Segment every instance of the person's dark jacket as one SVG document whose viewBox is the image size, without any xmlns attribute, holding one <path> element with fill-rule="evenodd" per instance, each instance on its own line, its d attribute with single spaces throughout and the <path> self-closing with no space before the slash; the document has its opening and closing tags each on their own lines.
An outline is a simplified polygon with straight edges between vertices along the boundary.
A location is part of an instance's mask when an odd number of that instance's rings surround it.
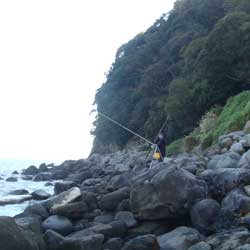
<svg viewBox="0 0 250 250">
<path fill-rule="evenodd" d="M 161 157 L 164 158 L 166 154 L 166 142 L 164 138 L 160 139 L 159 136 L 156 142 L 157 145 L 161 154 Z"/>
</svg>

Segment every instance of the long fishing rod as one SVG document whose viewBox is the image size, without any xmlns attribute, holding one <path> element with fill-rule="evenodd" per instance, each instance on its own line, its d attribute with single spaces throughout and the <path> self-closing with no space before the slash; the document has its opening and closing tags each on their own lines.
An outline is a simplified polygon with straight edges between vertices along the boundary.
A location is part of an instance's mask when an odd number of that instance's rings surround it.
<svg viewBox="0 0 250 250">
<path fill-rule="evenodd" d="M 147 139 L 135 132 L 128 128 L 122 124 L 118 122 L 106 115 L 101 112 L 98 112 L 98 114 L 110 121 L 120 127 L 136 136 L 143 140 L 149 144 L 153 146 L 155 146 L 155 143 L 154 143 Z"/>
</svg>

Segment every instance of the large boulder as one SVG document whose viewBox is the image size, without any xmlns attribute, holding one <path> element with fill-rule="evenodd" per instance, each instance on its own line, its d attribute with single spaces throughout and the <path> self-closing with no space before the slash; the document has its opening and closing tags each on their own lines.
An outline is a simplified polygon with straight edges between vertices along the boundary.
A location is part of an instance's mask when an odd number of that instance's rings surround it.
<svg viewBox="0 0 250 250">
<path fill-rule="evenodd" d="M 174 230 L 166 234 L 162 235 L 158 237 L 158 240 L 160 247 L 161 250 L 186 250 L 193 245 L 201 241 L 201 236 L 198 231 L 192 228 L 186 227 L 179 227 Z"/>
<path fill-rule="evenodd" d="M 247 152 L 243 154 L 238 164 L 238 167 L 241 167 L 250 168 L 250 150 L 247 151 Z"/>
<path fill-rule="evenodd" d="M 0 234 L 0 249 L 5 250 L 16 250 L 14 249 L 23 250 L 38 250 L 36 249 L 42 250 L 41 248 L 39 249 L 38 243 L 35 242 L 34 239 L 31 234 L 30 234 L 19 227 L 18 227 L 13 218 L 7 217 L 0 217 L 0 229 L 1 227 Z"/>
<path fill-rule="evenodd" d="M 142 236 L 139 236 L 133 239 L 126 243 L 122 250 L 160 250 L 159 243 L 158 245 L 157 238 L 153 235 L 146 235 Z"/>
<path fill-rule="evenodd" d="M 31 194 L 33 198 L 33 199 L 38 200 L 44 200 L 48 199 L 51 195 L 45 191 L 43 190 L 37 190 L 31 193 Z"/>
<path fill-rule="evenodd" d="M 52 230 L 64 236 L 68 235 L 69 234 L 73 231 L 73 226 L 71 222 L 68 218 L 67 218 L 63 216 L 53 215 L 48 218 L 42 223 L 42 227 L 44 231 L 48 230 Z"/>
<path fill-rule="evenodd" d="M 39 182 L 42 181 L 51 181 L 52 179 L 52 173 L 50 172 L 41 172 L 36 175 L 35 176 L 33 179 L 33 181 Z"/>
<path fill-rule="evenodd" d="M 174 167 L 168 167 L 170 168 L 165 168 L 158 172 L 152 179 L 134 187 L 131 192 L 130 197 L 130 201 L 132 210 L 141 220 L 149 220 L 173 218 L 181 217 L 187 214 L 190 208 L 197 200 L 204 199 L 207 193 L 207 187 L 205 182 L 197 179 L 194 175 L 183 169 Z"/>
<path fill-rule="evenodd" d="M 71 203 L 60 206 L 54 209 L 53 212 L 54 214 L 61 215 L 67 217 L 71 219 L 79 219 L 83 218 L 85 213 L 88 212 L 88 207 L 86 203 L 84 202 L 73 202 L 75 203 Z"/>
<path fill-rule="evenodd" d="M 213 156 L 209 162 L 208 161 L 207 169 L 211 169 L 226 168 L 236 168 L 238 163 L 240 159 L 240 155 L 239 154 L 234 152 L 230 152 L 230 153 L 223 154 L 221 155 L 217 155 Z"/>
<path fill-rule="evenodd" d="M 201 201 L 200 201 L 193 206 L 190 213 L 193 226 L 200 232 L 206 235 L 207 235 L 216 231 L 216 223 L 217 223 L 221 213 L 221 209 L 220 204 L 216 201 L 212 199 L 205 199 Z"/>
<path fill-rule="evenodd" d="M 22 172 L 23 175 L 35 175 L 39 172 L 38 168 L 32 165 L 33 166 L 31 166 L 24 170 Z"/>
<path fill-rule="evenodd" d="M 58 207 L 63 206 L 72 202 L 81 196 L 81 191 L 78 187 L 74 187 L 66 191 L 61 193 L 58 195 L 54 196 L 47 200 L 42 203 L 44 206 L 53 212 L 54 209 L 55 211 Z"/>
<path fill-rule="evenodd" d="M 208 185 L 211 195 L 217 199 L 221 199 L 225 197 L 227 193 L 234 189 L 235 187 L 248 184 L 250 181 L 250 169 L 242 168 L 218 168 L 220 169 L 211 170 L 207 170 L 203 171 L 200 175 L 200 178 L 206 181 Z"/>
<path fill-rule="evenodd" d="M 122 200 L 129 198 L 129 188 L 125 188 L 127 187 L 123 188 L 113 192 L 106 195 L 100 200 L 99 204 L 101 209 L 104 210 L 110 211 L 114 211 Z"/>
</svg>

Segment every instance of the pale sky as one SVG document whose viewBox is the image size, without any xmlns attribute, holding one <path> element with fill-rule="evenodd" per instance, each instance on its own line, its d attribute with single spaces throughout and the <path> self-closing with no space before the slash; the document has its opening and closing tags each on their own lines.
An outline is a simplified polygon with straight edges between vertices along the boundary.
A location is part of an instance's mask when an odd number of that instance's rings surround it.
<svg viewBox="0 0 250 250">
<path fill-rule="evenodd" d="M 91 150 L 93 137 L 89 135 L 92 127 L 92 119 L 89 115 L 94 99 L 95 92 L 105 80 L 104 73 L 108 71 L 110 66 L 114 60 L 116 51 L 119 47 L 140 32 L 144 31 L 150 26 L 163 14 L 172 9 L 174 0 L 80 0 L 42 0 L 0 0 L 0 154 L 0 158 L 13 158 L 39 160 L 55 160 L 78 159 L 87 157 Z"/>
</svg>

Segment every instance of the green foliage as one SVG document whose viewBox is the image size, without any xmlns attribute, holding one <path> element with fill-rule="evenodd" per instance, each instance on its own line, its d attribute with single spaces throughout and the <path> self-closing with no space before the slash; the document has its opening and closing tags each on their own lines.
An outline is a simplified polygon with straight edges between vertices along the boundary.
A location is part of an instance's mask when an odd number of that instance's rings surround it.
<svg viewBox="0 0 250 250">
<path fill-rule="evenodd" d="M 183 152 L 182 145 L 183 147 L 183 139 L 180 139 L 176 140 L 170 144 L 166 147 L 166 154 L 169 155 L 173 155 L 178 154 Z"/>
<path fill-rule="evenodd" d="M 165 14 L 158 20 L 144 33 L 140 33 L 133 39 L 119 48 L 116 55 L 115 61 L 108 72 L 106 81 L 96 93 L 95 102 L 98 111 L 102 112 L 147 138 L 153 140 L 164 122 L 168 118 L 166 129 L 169 142 L 189 134 L 198 123 L 203 115 L 215 105 L 224 105 L 229 97 L 237 94 L 244 90 L 250 89 L 250 45 L 250 5 L 248 0 L 178 0 L 170 13 Z M 101 117 L 97 115 L 93 132 L 95 136 L 94 151 L 98 148 L 108 148 L 111 144 L 122 148 L 133 136 Z M 204 141 L 204 146 L 209 145 L 213 139 L 214 134 L 201 133 L 203 138 L 191 138 Z M 178 142 L 172 147 L 177 149 Z"/>
<path fill-rule="evenodd" d="M 226 133 L 239 130 L 242 130 L 245 124 L 249 119 L 250 121 L 250 91 L 245 91 L 240 94 L 236 96 L 229 99 L 227 103 L 215 124 L 214 129 L 213 129 L 208 133 L 206 137 L 212 138 L 212 141 L 216 141 L 218 137 Z"/>
</svg>

